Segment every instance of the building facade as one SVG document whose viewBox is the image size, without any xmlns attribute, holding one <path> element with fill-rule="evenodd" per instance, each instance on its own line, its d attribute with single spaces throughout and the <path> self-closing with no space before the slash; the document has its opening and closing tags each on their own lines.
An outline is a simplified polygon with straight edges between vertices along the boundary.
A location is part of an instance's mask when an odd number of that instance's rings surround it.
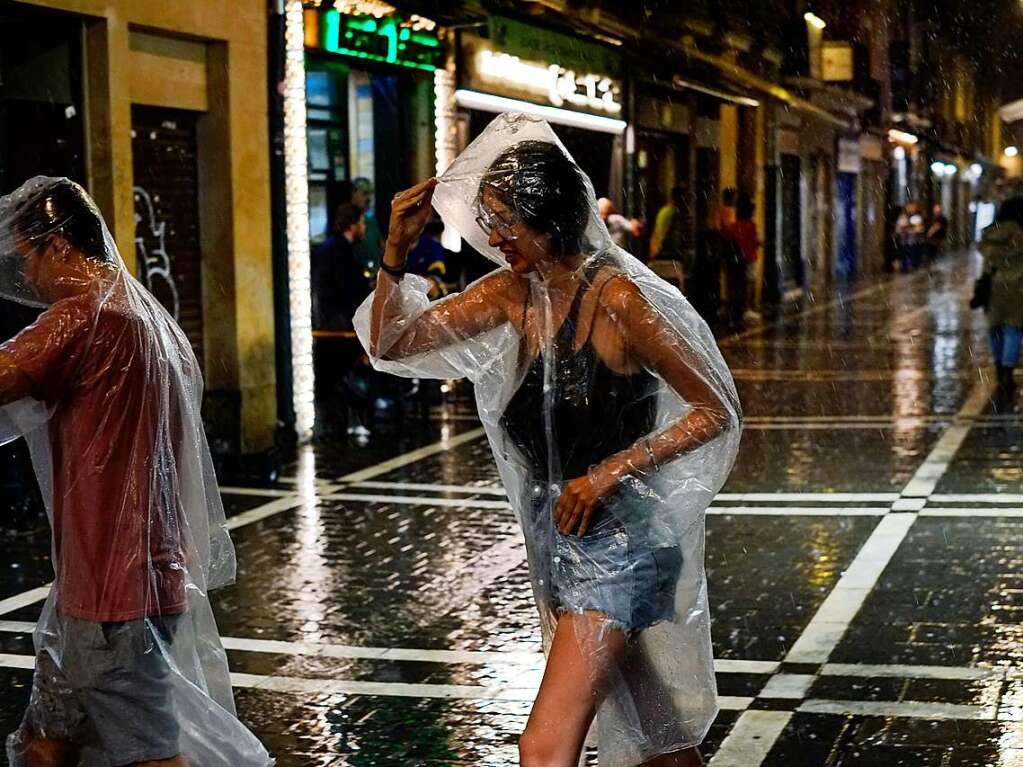
<svg viewBox="0 0 1023 767">
<path fill-rule="evenodd" d="M 267 116 L 267 13 L 262 0 L 222 4 L 193 0 L 171 3 L 141 3 L 130 0 L 20 0 L 0 5 L 3 84 L 0 88 L 0 191 L 7 192 L 35 173 L 67 175 L 82 183 L 97 201 L 128 267 L 152 290 L 184 328 L 203 366 L 209 405 L 207 422 L 215 452 L 256 453 L 272 446 L 277 415 L 275 390 L 273 296 Z"/>
</svg>

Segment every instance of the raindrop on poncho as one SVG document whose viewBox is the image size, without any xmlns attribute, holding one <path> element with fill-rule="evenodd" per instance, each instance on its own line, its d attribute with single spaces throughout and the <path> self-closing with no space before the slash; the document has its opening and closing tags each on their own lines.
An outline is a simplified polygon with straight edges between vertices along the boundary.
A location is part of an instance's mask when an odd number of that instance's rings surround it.
<svg viewBox="0 0 1023 767">
<path fill-rule="evenodd" d="M 182 756 L 196 767 L 265 767 L 273 763 L 259 741 L 237 720 L 227 662 L 208 598 L 209 592 L 234 581 L 235 557 L 200 416 L 203 378 L 187 337 L 158 302 L 128 273 L 96 206 L 80 186 L 66 179 L 36 177 L 0 201 L 0 297 L 45 309 L 38 320 L 0 348 L 0 443 L 25 436 L 53 530 L 54 580 L 35 630 L 36 672 L 24 724 L 6 743 L 11 764 L 22 765 L 24 747 L 33 737 L 69 741 L 81 748 L 81 763 L 97 767 Z"/>
<path fill-rule="evenodd" d="M 355 326 L 377 369 L 410 377 L 469 378 L 503 484 L 524 532 L 532 586 L 547 647 L 562 616 L 570 616 L 580 649 L 604 691 L 594 726 L 601 765 L 625 767 L 701 742 L 717 711 L 703 551 L 705 511 L 731 470 L 740 437 L 741 413 L 733 381 L 708 328 L 679 291 L 613 243 L 600 219 L 592 186 L 545 122 L 517 113 L 497 117 L 441 177 L 432 201 L 446 224 L 501 267 L 455 295 L 430 304 L 427 281 L 409 274 L 397 281 L 382 272 L 375 293 L 357 312 Z M 606 487 L 584 533 L 563 534 L 553 520 L 559 497 L 586 485 Z M 548 265 L 538 270 L 522 265 L 539 250 L 549 255 Z"/>
</svg>

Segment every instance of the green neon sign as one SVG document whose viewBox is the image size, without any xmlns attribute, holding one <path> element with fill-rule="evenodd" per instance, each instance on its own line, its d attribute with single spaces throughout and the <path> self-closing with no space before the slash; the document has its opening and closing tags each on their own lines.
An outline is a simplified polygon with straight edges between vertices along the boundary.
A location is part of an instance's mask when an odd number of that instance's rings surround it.
<svg viewBox="0 0 1023 767">
<path fill-rule="evenodd" d="M 439 66 L 442 53 L 439 39 L 422 32 L 413 32 L 408 26 L 403 26 L 399 17 L 386 17 L 381 19 L 365 16 L 344 16 L 337 9 L 326 11 L 323 15 L 322 49 L 333 53 L 433 72 Z"/>
</svg>

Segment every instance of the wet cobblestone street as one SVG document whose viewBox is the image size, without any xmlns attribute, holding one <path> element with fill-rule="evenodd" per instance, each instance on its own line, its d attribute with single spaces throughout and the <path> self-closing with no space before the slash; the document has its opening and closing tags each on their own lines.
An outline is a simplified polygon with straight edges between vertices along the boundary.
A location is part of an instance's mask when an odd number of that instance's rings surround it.
<svg viewBox="0 0 1023 767">
<path fill-rule="evenodd" d="M 984 314 L 967 309 L 975 263 L 964 253 L 926 271 L 860 286 L 721 343 L 741 394 L 747 422 L 736 467 L 708 514 L 706 554 L 721 712 L 702 750 L 713 767 L 811 766 L 1023 767 L 1023 416 L 994 413 Z M 238 581 L 212 600 L 231 663 L 240 715 L 277 757 L 279 767 L 516 765 L 516 743 L 542 672 L 539 633 L 526 570 L 524 545 L 478 423 L 465 411 L 436 415 L 427 426 L 409 420 L 400 440 L 382 432 L 364 449 L 328 445 L 305 449 L 273 487 L 222 487 L 238 555 Z M 0 732 L 15 729 L 28 698 L 33 663 L 31 633 L 51 576 L 48 534 L 0 539 Z"/>
</svg>

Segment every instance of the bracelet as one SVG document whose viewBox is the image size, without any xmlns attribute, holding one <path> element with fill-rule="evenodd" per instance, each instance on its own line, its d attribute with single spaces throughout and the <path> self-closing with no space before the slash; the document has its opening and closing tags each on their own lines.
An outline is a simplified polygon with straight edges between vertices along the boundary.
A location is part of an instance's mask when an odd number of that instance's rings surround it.
<svg viewBox="0 0 1023 767">
<path fill-rule="evenodd" d="M 391 267 L 382 260 L 380 261 L 380 269 L 394 277 L 401 280 L 407 270 L 405 265 L 399 268 Z"/>
<path fill-rule="evenodd" d="M 643 442 L 644 446 L 649 457 L 653 467 L 655 471 L 659 471 L 660 467 L 652 450 L 650 443 L 649 438 L 645 438 Z"/>
</svg>

